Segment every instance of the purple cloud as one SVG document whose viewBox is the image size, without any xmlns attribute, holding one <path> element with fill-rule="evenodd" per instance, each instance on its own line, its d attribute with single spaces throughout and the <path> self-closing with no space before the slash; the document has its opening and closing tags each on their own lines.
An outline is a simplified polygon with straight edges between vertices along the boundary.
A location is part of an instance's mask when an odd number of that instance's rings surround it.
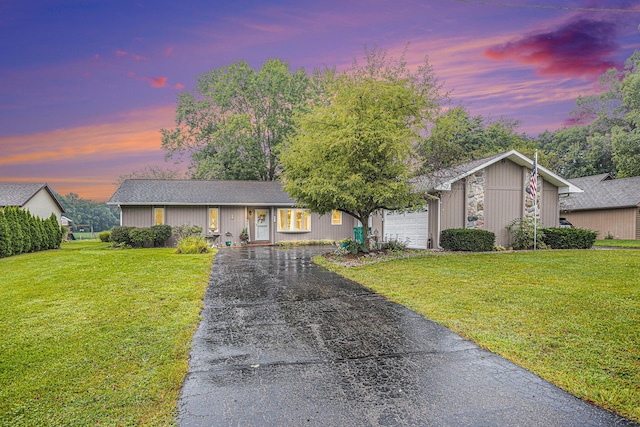
<svg viewBox="0 0 640 427">
<path fill-rule="evenodd" d="M 615 40 L 617 34 L 615 24 L 611 22 L 590 20 L 584 18 L 569 22 L 556 30 L 534 34 L 485 50 L 485 56 L 494 60 L 512 60 L 519 63 L 534 66 L 537 74 L 543 76 L 560 76 L 595 78 L 610 68 L 622 66 L 610 57 L 619 47 Z"/>
</svg>

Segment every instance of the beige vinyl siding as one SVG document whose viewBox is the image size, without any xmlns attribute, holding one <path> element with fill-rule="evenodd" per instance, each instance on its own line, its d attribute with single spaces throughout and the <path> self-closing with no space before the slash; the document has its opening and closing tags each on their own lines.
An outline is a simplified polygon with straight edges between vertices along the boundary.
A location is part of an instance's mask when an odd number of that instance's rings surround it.
<svg viewBox="0 0 640 427">
<path fill-rule="evenodd" d="M 42 219 L 48 219 L 53 212 L 55 214 L 59 224 L 62 212 L 47 190 L 43 187 L 22 207 L 24 210 L 28 210 L 31 214 Z"/>
<path fill-rule="evenodd" d="M 558 227 L 559 223 L 559 202 L 558 189 L 559 188 L 545 181 L 543 183 L 543 189 L 541 199 L 541 222 L 544 227 Z M 540 178 L 541 182 L 542 178 Z"/>
<path fill-rule="evenodd" d="M 465 189 L 465 179 L 452 183 L 451 190 L 442 192 L 442 199 L 440 215 L 441 213 L 441 230 L 453 228 L 464 228 L 466 223 Z"/>
<path fill-rule="evenodd" d="M 240 244 L 239 236 L 246 223 L 246 211 L 244 206 L 228 206 L 230 207 L 221 206 L 219 212 L 219 220 L 220 236 L 217 242 L 224 244 L 224 242 L 229 241 L 233 243 Z M 228 233 L 232 234 L 229 236 L 225 235 Z"/>
<path fill-rule="evenodd" d="M 631 240 L 640 238 L 637 227 L 640 215 L 637 208 L 622 208 L 617 209 L 582 211 L 567 213 L 563 213 L 562 217 L 567 218 L 575 227 L 588 229 L 598 231 L 597 239 L 604 239 L 609 233 L 616 239 L 624 239 Z"/>
<path fill-rule="evenodd" d="M 203 232 L 207 230 L 208 226 L 208 206 L 165 206 L 165 224 L 172 226 L 185 225 L 189 224 L 203 228 Z"/>
<path fill-rule="evenodd" d="M 495 233 L 497 245 L 508 246 L 511 242 L 511 235 L 505 228 L 513 219 L 523 217 L 524 180 L 523 168 L 510 161 L 506 161 L 493 164 L 485 169 L 485 199 L 484 212 L 485 222 L 484 229 Z"/>
<path fill-rule="evenodd" d="M 141 227 L 139 228 L 150 227 L 153 225 L 153 206 L 121 206 L 122 225 L 124 226 Z"/>
</svg>

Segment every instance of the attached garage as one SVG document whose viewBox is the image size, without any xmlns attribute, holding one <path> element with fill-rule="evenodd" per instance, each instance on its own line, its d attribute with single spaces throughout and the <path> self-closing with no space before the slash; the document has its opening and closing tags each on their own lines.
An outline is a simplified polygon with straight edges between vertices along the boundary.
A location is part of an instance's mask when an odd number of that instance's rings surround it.
<svg viewBox="0 0 640 427">
<path fill-rule="evenodd" d="M 395 240 L 408 242 L 408 247 L 414 249 L 426 249 L 428 242 L 428 212 L 426 208 L 422 210 L 411 212 L 385 210 L 384 215 L 384 241 Z"/>
</svg>

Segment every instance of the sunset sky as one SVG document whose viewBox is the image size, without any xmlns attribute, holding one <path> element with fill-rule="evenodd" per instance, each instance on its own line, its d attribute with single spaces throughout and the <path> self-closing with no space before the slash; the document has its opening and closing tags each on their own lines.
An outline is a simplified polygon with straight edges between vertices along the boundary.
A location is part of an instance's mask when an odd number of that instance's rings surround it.
<svg viewBox="0 0 640 427">
<path fill-rule="evenodd" d="M 266 59 L 275 57 L 288 61 L 294 70 L 302 67 L 309 71 L 325 65 L 342 69 L 363 54 L 364 46 L 383 48 L 397 58 L 408 43 L 408 64 L 418 64 L 427 54 L 436 73 L 456 102 L 467 106 L 471 112 L 496 119 L 502 116 L 521 120 L 523 131 L 531 135 L 561 127 L 569 118 L 576 96 L 597 90 L 597 77 L 610 67 L 621 67 L 634 50 L 640 50 L 640 0 L 515 0 L 493 1 L 455 0 L 374 0 L 264 1 L 250 0 L 220 1 L 184 0 L 0 0 L 0 182 L 47 182 L 58 194 L 77 193 L 82 197 L 104 202 L 114 193 L 117 176 L 152 165 L 175 168 L 172 162 L 165 162 L 158 130 L 173 127 L 177 95 L 194 87 L 197 75 L 244 58 L 257 69 Z"/>
</svg>

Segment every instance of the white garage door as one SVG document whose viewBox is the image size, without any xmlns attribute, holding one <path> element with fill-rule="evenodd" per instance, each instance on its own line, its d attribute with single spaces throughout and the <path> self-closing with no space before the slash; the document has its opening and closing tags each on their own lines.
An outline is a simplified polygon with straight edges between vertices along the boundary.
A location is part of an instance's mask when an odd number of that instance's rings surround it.
<svg viewBox="0 0 640 427">
<path fill-rule="evenodd" d="M 385 211 L 384 222 L 384 237 L 385 241 L 393 240 L 408 241 L 408 247 L 418 249 L 426 249 L 428 240 L 428 213 L 426 207 L 422 210 L 413 212 L 391 211 Z"/>
</svg>

